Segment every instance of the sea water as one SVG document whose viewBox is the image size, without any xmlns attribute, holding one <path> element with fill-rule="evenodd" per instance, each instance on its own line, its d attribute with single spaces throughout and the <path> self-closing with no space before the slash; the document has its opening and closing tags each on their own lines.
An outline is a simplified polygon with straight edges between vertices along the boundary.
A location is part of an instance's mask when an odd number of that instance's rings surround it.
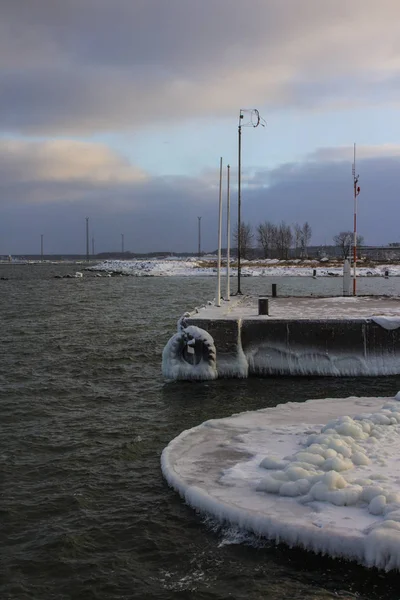
<svg viewBox="0 0 400 600">
<path fill-rule="evenodd" d="M 82 270 L 82 265 L 0 265 L 0 296 L 0 459 L 2 474 L 0 505 L 2 530 L 0 597 L 14 600 L 37 599 L 41 600 L 158 598 L 251 599 L 311 598 L 323 600 L 331 598 L 398 599 L 400 576 L 380 574 L 342 561 L 335 561 L 257 539 L 241 531 L 220 526 L 195 514 L 165 482 L 160 469 L 160 451 L 179 433 L 208 419 L 310 398 L 356 395 L 392 395 L 400 389 L 400 377 L 370 378 L 278 378 L 166 383 L 161 376 L 161 352 L 176 327 L 177 318 L 186 310 L 202 304 L 215 295 L 214 278 L 169 278 L 97 277 L 85 273 L 83 279 L 59 279 L 54 277 Z M 243 278 L 242 289 L 245 293 L 265 294 L 275 281 L 279 292 L 289 294 L 341 294 L 341 279 L 291 278 Z M 400 294 L 400 278 L 385 279 L 359 279 L 359 292 Z"/>
</svg>

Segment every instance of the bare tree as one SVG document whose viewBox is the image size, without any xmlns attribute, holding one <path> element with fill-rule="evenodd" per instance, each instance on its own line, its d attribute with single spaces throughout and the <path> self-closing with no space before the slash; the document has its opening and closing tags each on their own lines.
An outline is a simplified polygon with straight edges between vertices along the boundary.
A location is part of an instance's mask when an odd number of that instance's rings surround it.
<svg viewBox="0 0 400 600">
<path fill-rule="evenodd" d="M 266 221 L 258 225 L 256 230 L 257 236 L 257 240 L 258 244 L 263 250 L 264 258 L 269 258 L 273 249 L 274 249 L 276 238 L 276 226 L 270 222 Z"/>
<path fill-rule="evenodd" d="M 353 233 L 348 231 L 346 232 L 341 232 L 333 237 L 334 244 L 339 248 L 342 254 L 344 260 L 348 258 L 350 253 L 353 237 Z"/>
<path fill-rule="evenodd" d="M 311 226 L 310 226 L 308 222 L 304 222 L 302 229 L 301 244 L 302 249 L 301 253 L 302 257 L 307 257 L 308 253 L 308 247 L 311 240 L 312 232 Z"/>
<path fill-rule="evenodd" d="M 357 244 L 358 258 L 361 258 L 361 249 L 360 247 L 364 245 L 364 237 L 361 235 L 357 235 Z"/>
<path fill-rule="evenodd" d="M 296 257 L 299 257 L 301 253 L 302 248 L 303 232 L 302 227 L 297 223 L 296 222 L 293 226 L 293 234 L 295 250 Z"/>
<path fill-rule="evenodd" d="M 249 258 L 249 252 L 253 245 L 253 240 L 254 236 L 251 225 L 248 223 L 241 223 L 240 230 L 240 243 L 241 257 L 245 259 Z M 239 248 L 238 229 L 237 224 L 234 230 L 233 239 Z"/>
<path fill-rule="evenodd" d="M 289 257 L 289 250 L 292 245 L 293 241 L 293 234 L 290 225 L 287 225 L 283 220 L 277 229 L 277 250 L 280 258 L 287 260 Z"/>
<path fill-rule="evenodd" d="M 354 233 L 350 231 L 341 232 L 333 237 L 333 240 L 335 244 L 341 251 L 344 260 L 345 259 L 349 258 L 352 247 L 353 247 Z M 357 238 L 357 246 L 361 246 L 363 244 L 364 240 L 363 236 L 359 235 Z"/>
</svg>

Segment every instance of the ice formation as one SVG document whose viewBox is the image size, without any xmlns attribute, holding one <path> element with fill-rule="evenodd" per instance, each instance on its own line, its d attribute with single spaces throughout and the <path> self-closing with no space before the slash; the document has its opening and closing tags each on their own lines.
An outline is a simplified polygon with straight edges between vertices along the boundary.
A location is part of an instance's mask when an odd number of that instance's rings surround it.
<svg viewBox="0 0 400 600">
<path fill-rule="evenodd" d="M 277 541 L 283 541 L 315 551 L 356 560 L 365 566 L 400 570 L 400 393 L 394 398 L 359 398 L 312 400 L 304 403 L 290 403 L 270 409 L 245 413 L 224 419 L 208 421 L 199 426 L 184 432 L 169 444 L 162 454 L 162 469 L 167 480 L 191 505 L 223 522 L 227 522 Z"/>
<path fill-rule="evenodd" d="M 251 348 L 245 348 L 244 352 L 248 362 L 250 375 L 257 376 L 281 375 L 288 376 L 350 376 L 354 377 L 369 376 L 395 375 L 400 373 L 400 364 L 398 355 L 390 352 L 390 348 L 379 348 L 374 352 L 357 353 L 357 349 L 341 353 L 332 351 L 328 353 L 320 347 L 305 347 L 300 350 L 295 350 L 286 347 L 277 341 L 276 343 L 261 342 L 252 344 Z"/>
<path fill-rule="evenodd" d="M 398 329 L 400 326 L 400 319 L 399 317 L 391 316 L 373 316 L 372 315 L 371 320 L 385 329 L 390 330 Z"/>
<path fill-rule="evenodd" d="M 168 379 L 180 380 L 178 379 L 209 380 L 216 379 L 218 375 L 216 365 L 216 351 L 213 338 L 209 333 L 199 327 L 193 326 L 184 327 L 184 317 L 178 321 L 178 331 L 167 343 L 163 351 L 162 360 L 162 374 Z"/>
<path fill-rule="evenodd" d="M 175 259 L 159 259 L 147 260 L 143 259 L 129 260 L 107 260 L 87 269 L 94 270 L 127 274 L 137 276 L 216 276 L 216 270 L 215 266 L 216 256 L 208 258 L 204 257 L 200 262 L 193 258 L 183 260 Z M 300 265 L 300 260 L 284 261 L 274 259 L 261 261 L 252 261 L 251 266 L 247 266 L 248 261 L 242 261 L 241 272 L 243 276 L 301 276 L 310 277 L 316 267 L 318 277 L 337 277 L 343 275 L 343 266 L 331 267 L 321 266 L 320 262 L 315 260 L 302 260 Z M 400 275 L 400 267 L 396 265 L 381 265 L 373 268 L 359 267 L 356 274 L 360 277 L 383 277 L 386 271 L 390 272 L 391 277 Z M 232 265 L 229 272 L 232 277 L 237 276 L 237 271 Z"/>
</svg>

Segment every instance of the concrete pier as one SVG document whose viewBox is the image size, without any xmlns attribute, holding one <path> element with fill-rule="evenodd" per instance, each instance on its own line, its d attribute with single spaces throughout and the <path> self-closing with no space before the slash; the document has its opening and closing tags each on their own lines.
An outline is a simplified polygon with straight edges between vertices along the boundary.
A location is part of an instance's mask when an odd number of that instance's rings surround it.
<svg viewBox="0 0 400 600">
<path fill-rule="evenodd" d="M 185 318 L 185 326 L 191 325 L 205 331 L 212 336 L 216 352 L 216 368 L 218 377 L 237 377 L 283 375 L 333 376 L 390 375 L 400 374 L 400 297 L 372 297 L 294 298 L 269 298 L 269 315 L 258 315 L 258 297 L 236 297 L 227 302 L 222 301 L 220 307 L 210 305 Z"/>
</svg>

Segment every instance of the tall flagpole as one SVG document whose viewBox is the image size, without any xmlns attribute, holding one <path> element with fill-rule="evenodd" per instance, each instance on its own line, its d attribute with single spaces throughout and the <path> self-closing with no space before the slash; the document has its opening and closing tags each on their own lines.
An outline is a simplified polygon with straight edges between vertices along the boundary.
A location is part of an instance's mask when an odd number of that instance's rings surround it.
<svg viewBox="0 0 400 600">
<path fill-rule="evenodd" d="M 222 234 L 222 164 L 223 160 L 221 156 L 220 161 L 220 166 L 219 189 L 219 208 L 218 231 L 218 251 L 217 274 L 217 285 L 216 302 L 216 306 L 221 306 L 221 256 Z"/>
</svg>

